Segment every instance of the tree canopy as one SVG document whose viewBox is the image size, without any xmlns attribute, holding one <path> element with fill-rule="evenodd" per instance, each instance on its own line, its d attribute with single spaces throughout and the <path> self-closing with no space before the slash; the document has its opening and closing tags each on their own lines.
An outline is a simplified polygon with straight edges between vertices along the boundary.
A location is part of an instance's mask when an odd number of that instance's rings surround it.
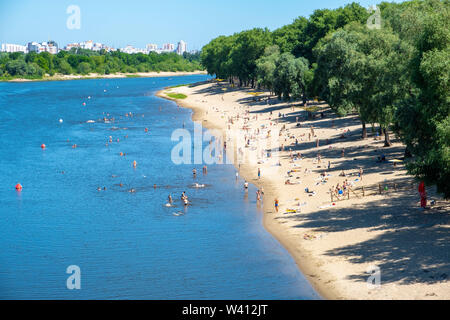
<svg viewBox="0 0 450 320">
<path fill-rule="evenodd" d="M 450 17 L 448 0 L 415 0 L 399 3 L 379 3 L 381 14 L 381 28 L 368 28 L 367 22 L 372 13 L 355 3 L 340 8 L 316 10 L 309 18 L 299 17 L 289 24 L 271 32 L 266 29 L 254 29 L 214 39 L 202 49 L 201 62 L 210 74 L 246 86 L 260 86 L 268 89 L 282 99 L 295 100 L 316 97 L 324 99 L 336 113 L 342 116 L 356 112 L 362 121 L 362 139 L 367 137 L 366 124 L 378 125 L 381 134 L 385 135 L 385 146 L 391 145 L 389 132 L 393 129 L 405 144 L 412 157 L 407 166 L 410 173 L 430 184 L 436 184 L 440 192 L 450 198 L 450 130 Z"/>
<path fill-rule="evenodd" d="M 134 54 L 129 54 L 118 51 L 112 52 L 87 50 L 74 48 L 70 51 L 62 51 L 55 55 L 45 52 L 39 53 L 31 52 L 27 54 L 18 52 L 12 53 L 0 53 L 0 78 L 9 79 L 17 77 L 34 78 L 42 78 L 44 74 L 54 75 L 56 73 L 68 75 L 71 74 L 87 74 L 91 72 L 97 73 L 101 75 L 115 73 L 119 72 L 128 73 L 160 71 L 190 71 L 201 70 L 200 59 L 199 54 L 194 55 L 188 54 L 181 56 L 174 53 L 168 53 L 158 54 L 153 52 L 147 55 L 142 53 Z"/>
</svg>

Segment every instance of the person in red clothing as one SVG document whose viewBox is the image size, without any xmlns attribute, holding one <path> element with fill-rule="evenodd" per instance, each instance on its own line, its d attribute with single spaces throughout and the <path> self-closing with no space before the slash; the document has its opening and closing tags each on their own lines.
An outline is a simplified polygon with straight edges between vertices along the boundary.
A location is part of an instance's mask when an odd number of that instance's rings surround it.
<svg viewBox="0 0 450 320">
<path fill-rule="evenodd" d="M 424 182 L 422 181 L 419 185 L 418 189 L 421 199 L 421 206 L 424 210 L 426 208 L 427 200 L 427 196 Z"/>
</svg>

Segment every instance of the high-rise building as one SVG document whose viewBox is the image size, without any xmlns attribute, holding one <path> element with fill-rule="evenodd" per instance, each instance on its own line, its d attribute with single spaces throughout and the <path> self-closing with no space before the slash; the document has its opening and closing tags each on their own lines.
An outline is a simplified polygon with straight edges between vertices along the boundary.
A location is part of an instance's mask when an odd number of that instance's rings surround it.
<svg viewBox="0 0 450 320">
<path fill-rule="evenodd" d="M 22 52 L 27 53 L 27 47 L 22 45 L 14 44 L 6 44 L 6 43 L 1 45 L 1 52 L 13 53 L 14 52 Z"/>
<path fill-rule="evenodd" d="M 167 44 L 163 44 L 162 51 L 168 52 L 172 52 L 175 51 L 175 45 L 170 43 L 165 43 Z"/>
<path fill-rule="evenodd" d="M 158 48 L 156 44 L 147 44 L 146 46 L 146 50 L 149 52 L 153 52 L 157 51 Z"/>
<path fill-rule="evenodd" d="M 93 41 L 91 40 L 87 40 L 89 41 L 85 41 L 80 43 L 80 47 L 83 49 L 92 50 L 94 45 Z"/>
<path fill-rule="evenodd" d="M 43 52 L 45 51 L 43 46 L 39 43 L 32 41 L 34 42 L 29 42 L 27 46 L 28 50 L 28 52 L 34 52 L 38 53 Z"/>
<path fill-rule="evenodd" d="M 183 55 L 184 52 L 187 52 L 187 46 L 186 41 L 185 43 L 182 39 L 179 43 L 178 41 L 177 52 L 179 55 Z"/>
<path fill-rule="evenodd" d="M 28 48 L 28 52 L 34 52 L 39 53 L 44 52 L 48 52 L 52 54 L 57 54 L 59 51 L 57 43 L 54 41 L 50 40 L 50 41 L 41 43 L 33 42 L 28 43 L 27 48 Z"/>
</svg>

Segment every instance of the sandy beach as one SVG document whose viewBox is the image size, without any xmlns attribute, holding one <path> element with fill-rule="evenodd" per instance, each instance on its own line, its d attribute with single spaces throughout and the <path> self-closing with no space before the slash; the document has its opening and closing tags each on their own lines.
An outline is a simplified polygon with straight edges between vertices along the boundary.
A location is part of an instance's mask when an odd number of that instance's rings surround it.
<svg viewBox="0 0 450 320">
<path fill-rule="evenodd" d="M 450 205 L 436 194 L 433 188 L 427 188 L 430 209 L 424 210 L 419 206 L 418 182 L 406 173 L 403 161 L 404 147 L 395 136 L 391 133 L 392 147 L 384 147 L 384 138 L 378 138 L 369 125 L 367 139 L 361 139 L 361 124 L 356 115 L 339 118 L 323 103 L 309 101 L 310 114 L 299 104 L 286 103 L 261 90 L 234 88 L 223 82 L 207 82 L 160 91 L 157 95 L 167 99 L 166 92 L 185 94 L 188 98 L 176 101 L 180 106 L 194 109 L 193 120 L 208 128 L 220 129 L 227 144 L 227 155 L 232 149 L 241 177 L 263 189 L 264 226 L 292 255 L 301 270 L 322 297 L 328 299 L 450 299 Z M 344 194 L 333 193 L 337 184 L 341 186 L 346 182 Z M 368 282 L 370 275 L 381 282 Z M 278 213 L 274 206 L 275 198 L 279 201 Z M 376 162 L 380 157 L 387 161 Z M 238 155 L 245 159 L 238 161 Z M 258 167 L 261 173 L 258 178 Z"/>
<path fill-rule="evenodd" d="M 112 79 L 132 77 L 141 77 L 145 78 L 158 77 L 164 77 L 181 76 L 202 74 L 206 74 L 206 71 L 196 71 L 192 72 L 149 72 L 127 73 L 118 73 L 106 75 L 104 74 L 91 73 L 87 75 L 68 75 L 56 74 L 52 76 L 47 75 L 42 79 L 38 79 L 34 80 L 17 78 L 17 79 L 8 80 L 8 82 L 17 82 L 40 81 L 57 81 L 70 80 L 93 79 Z"/>
</svg>

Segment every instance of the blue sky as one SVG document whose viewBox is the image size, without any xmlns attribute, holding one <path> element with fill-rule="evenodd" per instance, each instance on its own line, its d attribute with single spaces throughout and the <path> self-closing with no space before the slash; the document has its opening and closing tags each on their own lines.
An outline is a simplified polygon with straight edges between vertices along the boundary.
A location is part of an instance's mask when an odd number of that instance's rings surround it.
<svg viewBox="0 0 450 320">
<path fill-rule="evenodd" d="M 31 41 L 43 42 L 50 39 L 54 40 L 62 47 L 68 43 L 92 40 L 119 48 L 129 44 L 142 49 L 148 43 L 155 43 L 161 46 L 164 42 L 176 43 L 182 39 L 188 43 L 188 50 L 199 49 L 213 38 L 256 27 L 267 27 L 272 30 L 289 23 L 299 16 L 307 17 L 316 9 L 341 7 L 352 0 L 192 0 L 130 0 L 126 1 L 102 0 L 0 0 L 0 43 L 10 43 L 25 44 Z M 66 12 L 69 5 L 78 5 L 81 11 L 81 29 L 72 31 L 65 26 L 69 16 Z M 358 2 L 365 7 L 381 2 L 380 0 L 362 0 Z"/>
</svg>

